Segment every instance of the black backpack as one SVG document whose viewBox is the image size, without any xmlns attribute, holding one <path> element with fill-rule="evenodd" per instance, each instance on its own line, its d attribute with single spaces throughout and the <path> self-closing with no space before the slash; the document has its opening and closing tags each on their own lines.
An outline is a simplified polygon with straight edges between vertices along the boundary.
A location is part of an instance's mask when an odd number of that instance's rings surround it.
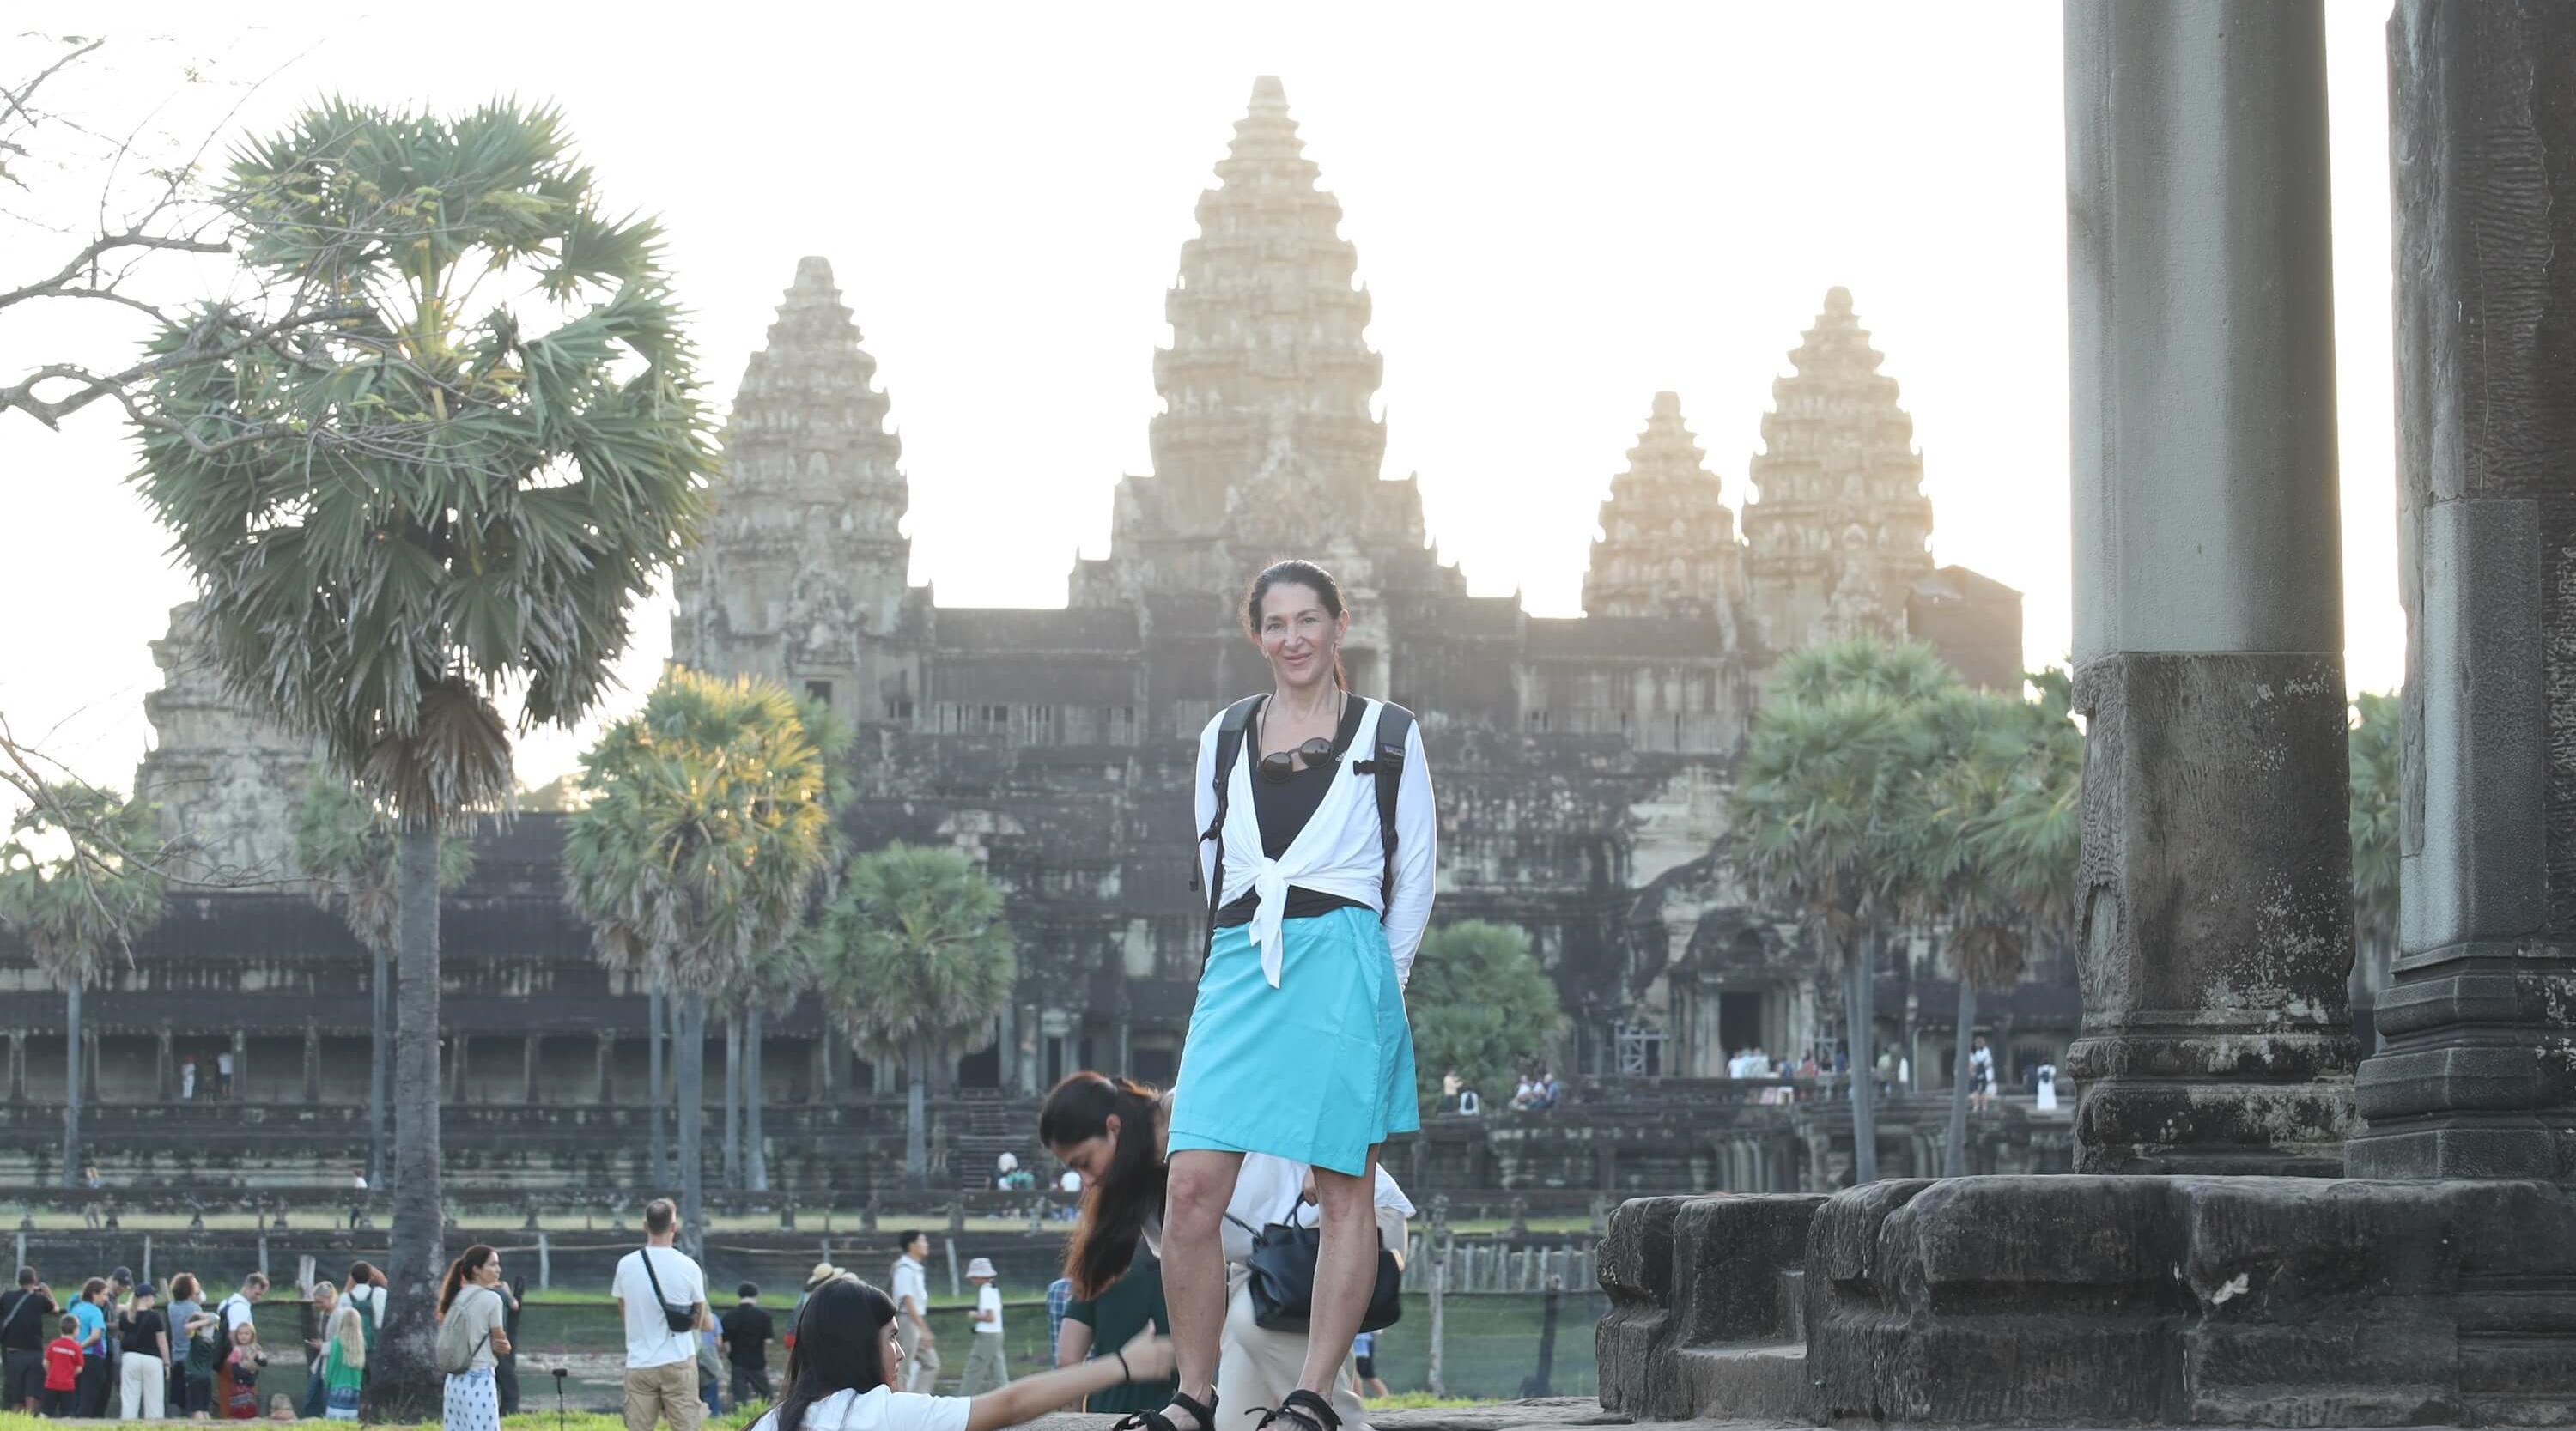
<svg viewBox="0 0 2576 1431">
<path fill-rule="evenodd" d="M 1395 874 L 1399 788 L 1410 734 L 1415 718 L 1411 712 L 1390 702 L 1381 702 L 1374 758 L 1352 762 L 1351 772 L 1374 777 L 1384 858 L 1380 911 L 1391 901 Z M 1223 829 L 1228 811 L 1231 770 L 1239 759 L 1250 722 L 1266 701 L 1266 694 L 1243 698 L 1227 708 L 1220 722 L 1213 780 L 1215 807 L 1212 822 L 1200 836 L 1200 842 L 1214 841 L 1216 878 L 1207 882 L 1207 927 L 1202 950 L 1203 963 L 1211 951 L 1223 880 Z M 1199 888 L 1198 864 L 1192 860 L 1191 889 Z"/>
</svg>

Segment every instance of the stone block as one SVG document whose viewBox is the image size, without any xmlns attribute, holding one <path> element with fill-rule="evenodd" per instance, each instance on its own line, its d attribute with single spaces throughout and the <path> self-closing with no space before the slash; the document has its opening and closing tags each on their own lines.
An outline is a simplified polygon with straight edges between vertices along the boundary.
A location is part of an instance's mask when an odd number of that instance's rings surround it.
<svg viewBox="0 0 2576 1431">
<path fill-rule="evenodd" d="M 1804 1378 L 1783 1276 L 1806 1260 L 1811 1221 L 1825 1198 L 1809 1194 L 1730 1195 L 1632 1200 L 1614 1212 L 1600 1258 L 1600 1280 L 1613 1302 L 1596 1335 L 1603 1408 L 1646 1419 L 1685 1419 L 1705 1415 L 1793 1417 L 1803 1401 Z"/>
<path fill-rule="evenodd" d="M 1818 1417 L 1927 1424 L 1992 1423 L 2266 1425 L 2542 1424 L 2576 1419 L 2576 1199 L 2540 1182 L 2387 1183 L 2307 1178 L 1975 1178 L 1840 1194 L 1819 1211 L 1810 1241 L 1809 1369 Z"/>
</svg>

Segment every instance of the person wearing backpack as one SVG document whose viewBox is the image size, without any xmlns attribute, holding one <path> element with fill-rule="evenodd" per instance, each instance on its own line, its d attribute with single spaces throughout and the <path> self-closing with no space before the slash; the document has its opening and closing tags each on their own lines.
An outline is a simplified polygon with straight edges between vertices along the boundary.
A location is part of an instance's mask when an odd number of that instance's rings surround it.
<svg viewBox="0 0 2576 1431">
<path fill-rule="evenodd" d="M 1374 1209 L 1378 1152 L 1388 1137 L 1420 1128 L 1413 1045 L 1402 993 L 1434 903 L 1437 817 L 1418 726 L 1409 711 L 1350 692 L 1339 659 L 1351 622 L 1336 581 L 1315 563 L 1290 559 L 1262 570 L 1244 597 L 1245 629 L 1271 670 L 1273 690 L 1235 702 L 1205 727 L 1196 764 L 1197 872 L 1208 903 L 1209 936 L 1169 1122 L 1168 1209 L 1160 1247 L 1180 1385 L 1168 1408 L 1135 1418 L 1148 1431 L 1218 1431 L 1216 1377 L 1229 1296 L 1222 1223 L 1248 1153 L 1312 1167 L 1322 1224 L 1308 1347 L 1298 1384 L 1259 1423 L 1287 1422 L 1285 1431 L 1340 1431 L 1330 1392 L 1369 1304 L 1379 1249 Z"/>
<path fill-rule="evenodd" d="M 371 1353 L 375 1347 L 384 1316 L 386 1291 L 384 1276 L 367 1261 L 359 1260 L 351 1263 L 342 1295 L 342 1302 L 358 1313 L 363 1344 L 361 1356 L 355 1364 L 361 1368 L 361 1384 L 364 1384 L 367 1360 L 363 1353 Z"/>
<path fill-rule="evenodd" d="M 499 1252 L 487 1245 L 475 1244 L 456 1259 L 442 1278 L 436 1304 L 435 1360 L 445 1379 L 442 1418 L 444 1431 L 501 1431 L 499 1401 L 493 1371 L 499 1356 L 510 1351 L 504 1299 L 497 1289 L 501 1272 Z"/>
<path fill-rule="evenodd" d="M 673 1431 L 697 1431 L 706 1415 L 698 1384 L 698 1332 L 714 1325 L 708 1314 L 703 1273 L 692 1259 L 675 1249 L 679 1212 L 669 1199 L 655 1199 L 644 1208 L 646 1246 L 625 1256 L 617 1266 L 612 1287 L 624 1323 L 627 1347 L 624 1381 L 624 1420 L 628 1431 L 652 1431 L 658 1421 L 667 1420 Z"/>
</svg>

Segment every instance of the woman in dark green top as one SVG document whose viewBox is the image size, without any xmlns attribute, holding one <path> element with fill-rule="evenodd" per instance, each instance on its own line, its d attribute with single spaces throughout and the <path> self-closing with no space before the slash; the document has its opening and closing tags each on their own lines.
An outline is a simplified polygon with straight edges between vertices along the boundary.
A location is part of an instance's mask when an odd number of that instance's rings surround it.
<svg viewBox="0 0 2576 1431">
<path fill-rule="evenodd" d="M 1075 1299 L 1068 1304 L 1058 1350 L 1059 1367 L 1080 1365 L 1095 1346 L 1118 1347 L 1149 1325 L 1167 1326 L 1160 1265 L 1151 1252 L 1136 1244 L 1128 1268 L 1095 1297 Z M 1083 1409 L 1092 1414 L 1120 1414 L 1158 1409 L 1169 1402 L 1178 1384 L 1168 1380 L 1160 1382 L 1137 1382 L 1116 1386 L 1089 1396 Z"/>
</svg>

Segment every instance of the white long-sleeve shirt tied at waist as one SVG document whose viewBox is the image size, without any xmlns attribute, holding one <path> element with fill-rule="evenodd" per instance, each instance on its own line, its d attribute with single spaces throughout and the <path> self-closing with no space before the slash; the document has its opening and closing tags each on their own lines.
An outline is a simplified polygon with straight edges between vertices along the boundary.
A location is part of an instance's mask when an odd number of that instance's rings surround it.
<svg viewBox="0 0 2576 1431">
<path fill-rule="evenodd" d="M 1382 703 L 1371 700 L 1331 787 L 1315 813 L 1278 860 L 1265 857 L 1252 785 L 1261 753 L 1252 743 L 1250 731 L 1230 774 L 1223 837 L 1224 870 L 1217 903 L 1230 905 L 1249 890 L 1259 895 L 1251 925 L 1268 984 L 1280 985 L 1284 951 L 1283 920 L 1287 890 L 1292 886 L 1356 901 L 1380 914 L 1400 986 L 1405 983 L 1427 924 L 1435 893 L 1437 820 L 1418 721 L 1408 732 L 1396 814 L 1397 856 L 1392 899 L 1384 891 L 1385 867 L 1374 776 L 1352 768 L 1373 758 Z M 1197 764 L 1197 829 L 1206 830 L 1215 817 L 1214 775 L 1221 714 L 1204 729 Z M 1200 842 L 1201 876 L 1216 885 L 1215 842 Z"/>
</svg>

